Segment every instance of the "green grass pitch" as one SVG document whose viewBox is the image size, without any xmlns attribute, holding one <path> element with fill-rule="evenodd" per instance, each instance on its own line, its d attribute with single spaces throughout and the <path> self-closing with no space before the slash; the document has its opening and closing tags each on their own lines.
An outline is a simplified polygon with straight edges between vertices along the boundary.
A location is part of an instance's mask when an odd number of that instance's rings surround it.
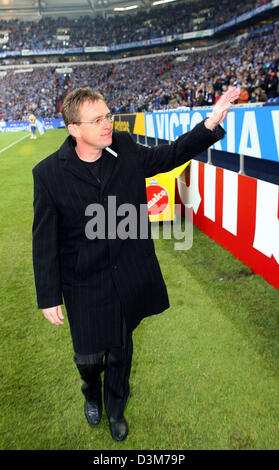
<svg viewBox="0 0 279 470">
<path fill-rule="evenodd" d="M 0 432 L 0 449 L 4 450 L 67 450 L 171 450 L 209 450 L 279 449 L 279 326 L 278 291 L 254 274 L 238 260 L 194 227 L 194 245 L 189 251 L 175 251 L 173 240 L 155 239 L 156 250 L 168 288 L 171 308 L 162 314 L 145 319 L 134 332 L 134 355 L 131 374 L 131 392 L 125 413 L 130 430 L 127 440 L 118 444 L 111 439 L 106 415 L 96 429 L 89 428 L 83 412 L 83 397 L 80 391 L 81 381 L 72 359 L 73 353 L 68 324 L 57 327 L 47 322 L 37 308 L 32 268 L 31 245 L 33 186 L 31 170 L 36 163 L 57 149 L 67 135 L 66 130 L 52 130 L 32 141 L 27 133 L 0 134 L 1 274 L 0 319 L 1 342 L 0 355 L 0 393 L 1 399 Z"/>
</svg>

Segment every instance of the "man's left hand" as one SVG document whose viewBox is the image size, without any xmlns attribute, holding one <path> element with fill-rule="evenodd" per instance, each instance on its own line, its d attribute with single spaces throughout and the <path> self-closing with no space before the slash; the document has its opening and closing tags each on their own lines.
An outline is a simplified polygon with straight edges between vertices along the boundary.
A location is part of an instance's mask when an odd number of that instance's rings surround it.
<svg viewBox="0 0 279 470">
<path fill-rule="evenodd" d="M 221 97 L 218 101 L 213 107 L 212 115 L 206 119 L 204 123 L 207 128 L 213 131 L 218 125 L 222 123 L 226 116 L 233 103 L 239 98 L 240 92 L 240 88 L 234 87 L 230 87 Z"/>
</svg>

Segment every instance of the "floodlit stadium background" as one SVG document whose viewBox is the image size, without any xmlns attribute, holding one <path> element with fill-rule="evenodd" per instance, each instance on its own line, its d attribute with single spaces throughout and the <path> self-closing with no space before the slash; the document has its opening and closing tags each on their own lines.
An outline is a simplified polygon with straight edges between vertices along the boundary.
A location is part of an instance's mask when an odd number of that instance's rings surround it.
<svg viewBox="0 0 279 470">
<path fill-rule="evenodd" d="M 1 351 L 1 449 L 119 449 L 109 440 L 103 424 L 94 435 L 83 421 L 79 379 L 71 363 L 72 348 L 67 327 L 54 329 L 43 320 L 36 306 L 31 254 L 32 198 L 32 166 L 57 149 L 67 135 L 61 117 L 61 103 L 72 88 L 88 85 L 102 92 L 115 116 L 114 129 L 129 131 L 140 144 L 149 145 L 172 141 L 206 117 L 218 96 L 231 84 L 242 86 L 242 100 L 235 105 L 224 123 L 226 138 L 173 175 L 155 175 L 155 182 L 174 194 L 176 203 L 194 205 L 194 245 L 185 253 L 173 251 L 173 240 L 156 239 L 156 248 L 170 294 L 171 308 L 166 314 L 145 320 L 135 332 L 135 359 L 131 377 L 132 395 L 127 408 L 133 432 L 120 449 L 278 449 L 278 357 L 279 217 L 278 189 L 279 179 L 279 1 L 180 1 L 154 5 L 151 1 L 123 2 L 112 0 L 66 1 L 19 1 L 1 0 L 0 5 L 0 148 L 1 170 L 1 300 L 0 318 L 3 344 Z M 46 131 L 37 132 L 37 140 L 30 140 L 29 113 L 34 113 Z"/>
</svg>

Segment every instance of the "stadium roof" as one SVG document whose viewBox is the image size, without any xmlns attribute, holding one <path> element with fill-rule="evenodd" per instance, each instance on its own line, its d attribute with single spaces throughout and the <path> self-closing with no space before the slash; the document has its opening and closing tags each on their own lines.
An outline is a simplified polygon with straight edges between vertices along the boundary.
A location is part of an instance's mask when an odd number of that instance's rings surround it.
<svg viewBox="0 0 279 470">
<path fill-rule="evenodd" d="M 38 19 L 44 16 L 60 16 L 75 17 L 87 15 L 92 15 L 105 12 L 114 12 L 116 8 L 121 8 L 120 12 L 130 11 L 136 8 L 148 8 L 153 5 L 154 0 L 0 0 L 0 18 L 13 18 L 15 17 L 25 19 Z M 175 0 L 167 0 L 170 1 L 177 1 Z"/>
</svg>

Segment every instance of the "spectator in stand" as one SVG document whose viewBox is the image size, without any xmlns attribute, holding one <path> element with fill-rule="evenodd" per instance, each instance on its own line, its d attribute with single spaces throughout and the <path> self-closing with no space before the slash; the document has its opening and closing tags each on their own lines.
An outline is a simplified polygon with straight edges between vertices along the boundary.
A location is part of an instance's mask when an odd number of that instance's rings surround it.
<svg viewBox="0 0 279 470">
<path fill-rule="evenodd" d="M 264 90 L 260 87 L 256 89 L 256 93 L 257 101 L 262 102 L 266 102 L 268 99 L 266 94 Z"/>
<path fill-rule="evenodd" d="M 205 97 L 206 105 L 209 106 L 213 105 L 215 102 L 215 95 L 214 88 L 210 85 L 208 85 L 206 89 Z"/>
<path fill-rule="evenodd" d="M 203 94 L 203 90 L 201 88 L 198 92 L 197 103 L 196 101 L 197 106 L 204 106 L 206 103 L 205 98 Z"/>
<path fill-rule="evenodd" d="M 248 91 L 244 85 L 243 83 L 240 88 L 240 95 L 238 101 L 237 99 L 237 104 L 241 104 L 248 103 L 249 99 L 249 95 Z"/>
<path fill-rule="evenodd" d="M 277 96 L 278 90 L 277 92 L 278 84 L 278 80 L 277 73 L 274 67 L 272 67 L 268 70 L 268 74 L 265 86 L 265 91 L 268 99 L 272 98 L 276 98 Z"/>
<path fill-rule="evenodd" d="M 214 104 L 216 104 L 220 98 L 221 96 L 221 92 L 218 90 L 216 90 L 215 95 L 215 99 Z"/>
</svg>

